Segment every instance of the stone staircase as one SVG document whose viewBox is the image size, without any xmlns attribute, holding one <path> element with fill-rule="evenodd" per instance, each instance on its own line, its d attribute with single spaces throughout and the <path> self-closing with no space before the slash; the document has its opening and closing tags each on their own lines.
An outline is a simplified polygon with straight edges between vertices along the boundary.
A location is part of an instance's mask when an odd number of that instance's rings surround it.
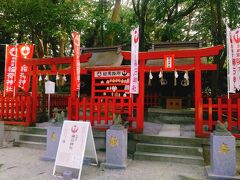
<svg viewBox="0 0 240 180">
<path fill-rule="evenodd" d="M 20 146 L 33 148 L 40 149 L 46 149 L 47 135 L 47 130 L 46 128 L 32 127 L 27 127 L 29 128 L 24 128 L 24 129 L 23 133 L 19 135 L 19 141 L 15 142 L 15 145 L 20 145 Z"/>
<path fill-rule="evenodd" d="M 32 148 L 41 149 L 45 150 L 46 149 L 47 139 L 47 127 L 24 127 L 24 129 L 20 131 L 22 131 L 22 132 L 19 136 L 19 140 L 14 143 L 15 146 L 20 146 Z M 93 130 L 93 134 L 95 143 L 95 147 L 100 150 L 105 149 L 105 143 L 106 143 L 105 139 L 106 133 L 102 131 Z"/>
<path fill-rule="evenodd" d="M 186 164 L 197 165 L 202 165 L 204 164 L 202 144 L 202 139 L 195 138 L 175 137 L 168 137 L 154 136 L 139 134 L 140 135 L 135 134 L 134 136 L 133 134 L 134 139 L 138 142 L 136 145 L 136 151 L 134 154 L 134 159 L 139 160 L 161 161 L 166 162 L 173 162 Z"/>
<path fill-rule="evenodd" d="M 194 109 L 190 108 L 191 109 L 162 109 L 158 107 L 151 107 L 153 108 L 148 108 L 148 112 L 147 119 L 148 122 L 158 123 L 177 124 L 194 124 Z"/>
<path fill-rule="evenodd" d="M 153 107 L 148 109 L 148 113 L 146 118 L 144 130 L 144 134 L 137 134 L 133 135 L 133 140 L 137 141 L 136 146 L 136 150 L 134 154 L 134 159 L 140 160 L 144 160 L 169 162 L 173 162 L 186 164 L 197 165 L 202 165 L 204 164 L 202 143 L 205 139 L 195 138 L 194 129 L 194 109 L 181 109 L 177 110 L 169 109 L 162 109 L 158 107 Z"/>
</svg>

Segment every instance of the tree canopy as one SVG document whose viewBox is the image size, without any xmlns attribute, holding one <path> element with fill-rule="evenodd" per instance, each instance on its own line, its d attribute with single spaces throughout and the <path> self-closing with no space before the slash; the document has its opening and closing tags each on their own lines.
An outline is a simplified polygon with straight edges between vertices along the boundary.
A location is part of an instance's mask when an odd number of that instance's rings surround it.
<svg viewBox="0 0 240 180">
<path fill-rule="evenodd" d="M 36 56 L 40 57 L 47 56 L 64 56 L 72 54 L 71 39 L 71 32 L 75 30 L 81 32 L 81 44 L 87 47 L 95 47 L 104 46 L 123 45 L 130 50 L 130 32 L 133 27 L 140 26 L 140 50 L 147 50 L 149 47 L 149 43 L 165 41 L 171 42 L 176 41 L 202 41 L 205 46 L 221 44 L 225 44 L 225 22 L 232 28 L 239 27 L 240 13 L 240 2 L 237 0 L 142 0 L 45 0 L 2 0 L 0 4 L 0 41 L 2 44 L 7 43 L 21 43 L 30 42 L 36 44 Z M 225 52 L 214 61 L 221 70 L 224 66 L 225 56 Z"/>
</svg>

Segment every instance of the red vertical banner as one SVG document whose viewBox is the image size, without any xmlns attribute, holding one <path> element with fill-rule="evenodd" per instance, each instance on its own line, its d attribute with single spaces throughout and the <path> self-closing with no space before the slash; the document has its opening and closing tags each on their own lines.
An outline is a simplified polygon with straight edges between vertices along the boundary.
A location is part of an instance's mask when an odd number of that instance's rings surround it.
<svg viewBox="0 0 240 180">
<path fill-rule="evenodd" d="M 74 51 L 73 62 L 73 78 L 72 76 L 73 80 L 73 90 L 75 91 L 79 91 L 80 89 L 80 36 L 78 32 L 74 31 L 72 34 L 73 38 L 73 47 Z"/>
<path fill-rule="evenodd" d="M 17 59 L 16 64 L 17 70 L 16 86 L 22 89 L 23 91 L 28 92 L 30 85 L 30 75 L 29 77 L 28 73 L 31 69 L 30 70 L 30 66 L 21 63 L 21 62 L 19 58 L 23 58 L 28 59 L 26 58 L 31 58 L 33 57 L 34 49 L 34 45 L 32 44 L 19 44 L 17 48 L 18 49 L 17 54 Z"/>
<path fill-rule="evenodd" d="M 4 84 L 4 95 L 15 95 L 15 90 L 16 72 L 16 64 L 17 50 L 17 46 L 12 45 L 8 45 L 6 46 L 5 63 L 5 67 Z"/>
</svg>

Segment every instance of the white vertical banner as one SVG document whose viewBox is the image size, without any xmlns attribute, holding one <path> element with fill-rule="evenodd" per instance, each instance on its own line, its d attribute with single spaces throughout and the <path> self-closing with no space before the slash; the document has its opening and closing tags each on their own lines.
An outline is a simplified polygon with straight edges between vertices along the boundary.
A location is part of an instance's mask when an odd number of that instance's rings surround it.
<svg viewBox="0 0 240 180">
<path fill-rule="evenodd" d="M 227 49 L 228 67 L 228 92 L 233 93 L 237 92 L 235 91 L 237 90 L 235 89 L 240 90 L 240 28 L 231 31 L 227 26 Z"/>
<path fill-rule="evenodd" d="M 139 43 L 139 26 L 131 31 L 131 68 L 130 85 L 130 94 L 137 94 L 139 93 L 139 89 L 138 72 L 138 61 Z"/>
</svg>

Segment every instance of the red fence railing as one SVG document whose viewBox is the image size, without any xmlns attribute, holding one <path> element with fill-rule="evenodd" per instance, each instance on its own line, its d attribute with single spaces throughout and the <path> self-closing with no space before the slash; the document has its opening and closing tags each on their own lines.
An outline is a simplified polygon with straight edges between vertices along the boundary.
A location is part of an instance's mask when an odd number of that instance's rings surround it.
<svg viewBox="0 0 240 180">
<path fill-rule="evenodd" d="M 217 98 L 215 99 L 209 98 L 205 99 L 203 99 L 199 102 L 199 106 L 198 108 L 199 112 L 198 119 L 200 127 L 202 137 L 203 136 L 207 136 L 213 131 L 218 120 L 222 122 L 228 122 L 228 130 L 232 132 L 232 133 L 235 137 L 240 138 L 240 98 L 234 99 L 228 98 L 230 99 L 222 98 Z"/>
<path fill-rule="evenodd" d="M 137 120 L 136 116 L 137 112 L 137 107 L 138 99 L 132 101 L 132 98 L 128 97 L 100 97 L 90 98 L 84 97 L 81 99 L 73 98 L 69 97 L 68 119 L 72 120 L 76 120 L 89 121 L 94 128 L 105 129 L 109 126 L 114 123 L 114 115 L 119 114 L 121 114 L 123 120 L 128 122 L 129 126 L 129 130 L 136 130 L 137 128 Z"/>
<path fill-rule="evenodd" d="M 50 97 L 50 108 L 52 109 L 56 107 L 59 109 L 63 109 L 62 110 L 67 108 L 68 104 L 68 100 L 69 96 L 68 94 L 51 94 Z M 37 109 L 40 110 L 41 110 L 42 104 L 42 95 L 39 94 L 37 98 Z M 48 107 L 48 96 L 46 93 L 45 103 L 46 101 L 45 106 L 46 110 Z"/>
<path fill-rule="evenodd" d="M 30 96 L 22 95 L 17 95 L 19 96 L 12 97 L 8 97 L 0 96 L 0 120 L 5 122 L 5 124 L 19 125 L 28 126 L 31 124 L 31 98 Z"/>
<path fill-rule="evenodd" d="M 151 94 L 149 93 L 150 94 L 145 94 L 144 101 L 144 107 L 146 108 L 151 107 L 158 106 L 162 105 L 160 103 L 161 97 L 156 93 Z"/>
</svg>

